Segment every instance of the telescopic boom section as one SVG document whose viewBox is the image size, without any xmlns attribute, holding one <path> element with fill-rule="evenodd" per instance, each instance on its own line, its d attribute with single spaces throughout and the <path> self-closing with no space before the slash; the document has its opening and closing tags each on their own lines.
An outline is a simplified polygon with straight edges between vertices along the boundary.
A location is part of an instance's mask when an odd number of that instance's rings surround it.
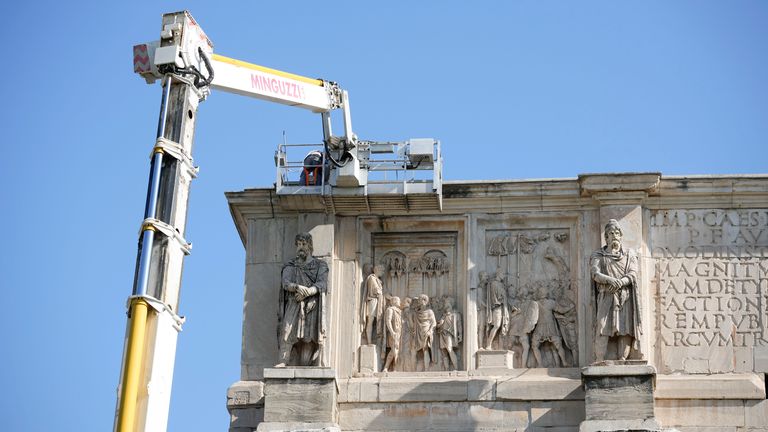
<svg viewBox="0 0 768 432">
<path fill-rule="evenodd" d="M 302 108 L 322 114 L 325 123 L 330 111 L 341 107 L 346 94 L 334 83 L 292 74 L 213 54 L 213 45 L 187 10 L 163 15 L 160 40 L 134 46 L 134 71 L 151 84 L 160 79 L 163 87 L 156 139 L 152 147 L 146 205 L 139 232 L 137 261 L 132 294 L 128 299 L 128 319 L 114 427 L 117 432 L 164 431 L 167 427 L 177 336 L 184 322 L 179 313 L 179 306 L 183 258 L 190 253 L 191 245 L 184 238 L 190 185 L 198 171 L 192 160 L 192 145 L 198 104 L 214 89 Z"/>
</svg>

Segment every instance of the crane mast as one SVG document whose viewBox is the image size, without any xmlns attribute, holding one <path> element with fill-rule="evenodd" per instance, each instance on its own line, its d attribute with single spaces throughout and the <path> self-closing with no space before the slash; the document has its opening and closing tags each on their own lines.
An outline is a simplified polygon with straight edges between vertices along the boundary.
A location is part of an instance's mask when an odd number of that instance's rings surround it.
<svg viewBox="0 0 768 432">
<path fill-rule="evenodd" d="M 114 426 L 117 432 L 164 431 L 167 426 L 177 338 L 184 322 L 179 310 L 180 289 L 184 257 L 190 253 L 192 245 L 185 238 L 188 201 L 191 182 L 199 173 L 192 157 L 193 140 L 198 106 L 214 89 L 305 109 L 321 115 L 323 135 L 321 168 L 327 166 L 332 174 L 327 185 L 324 180 L 312 184 L 288 179 L 289 164 L 284 146 L 279 147 L 275 156 L 278 174 L 277 194 L 297 194 L 342 195 L 346 200 L 356 197 L 367 201 L 378 194 L 407 194 L 436 196 L 436 210 L 441 208 L 442 161 L 438 140 L 426 139 L 382 143 L 358 140 L 352 129 L 348 93 L 334 82 L 297 75 L 214 54 L 212 43 L 188 11 L 163 14 L 160 40 L 133 46 L 134 71 L 151 84 L 159 80 L 163 86 L 156 137 L 152 147 L 146 203 L 139 231 L 138 248 L 132 293 L 127 300 L 127 323 Z M 332 136 L 331 111 L 341 109 L 343 113 L 344 136 Z M 377 171 L 403 173 L 403 178 L 377 184 L 368 177 Z M 405 172 L 428 169 L 433 175 L 429 181 L 406 180 Z M 392 153 L 398 156 L 388 162 L 373 162 L 372 154 Z M 334 163 L 326 166 L 326 159 Z"/>
</svg>

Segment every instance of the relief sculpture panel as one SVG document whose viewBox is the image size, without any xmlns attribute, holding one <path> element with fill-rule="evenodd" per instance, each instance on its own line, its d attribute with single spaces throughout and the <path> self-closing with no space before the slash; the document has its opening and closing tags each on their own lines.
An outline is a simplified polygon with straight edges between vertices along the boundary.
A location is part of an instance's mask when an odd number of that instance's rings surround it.
<svg viewBox="0 0 768 432">
<path fill-rule="evenodd" d="M 461 312 L 461 298 L 458 294 L 456 273 L 457 259 L 457 236 L 456 232 L 434 233 L 377 233 L 372 235 L 373 263 L 364 264 L 365 280 L 362 288 L 361 321 L 362 327 L 361 343 L 376 345 L 380 358 L 381 370 L 405 372 L 455 370 L 463 368 L 461 349 L 463 341 L 463 318 Z"/>
<path fill-rule="evenodd" d="M 477 282 L 477 317 L 478 347 L 487 350 L 515 350 L 515 367 L 569 367 L 578 363 L 578 335 L 576 290 L 571 282 L 570 258 L 570 241 L 568 229 L 522 229 L 518 230 L 486 230 L 485 235 L 485 260 Z"/>
</svg>

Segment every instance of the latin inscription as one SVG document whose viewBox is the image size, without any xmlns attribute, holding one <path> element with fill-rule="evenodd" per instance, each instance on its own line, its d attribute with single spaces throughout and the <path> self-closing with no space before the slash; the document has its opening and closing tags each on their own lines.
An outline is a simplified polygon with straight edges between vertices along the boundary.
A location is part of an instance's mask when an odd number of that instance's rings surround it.
<svg viewBox="0 0 768 432">
<path fill-rule="evenodd" d="M 651 217 L 651 253 L 655 263 L 655 283 L 658 297 L 656 304 L 661 347 L 747 347 L 768 345 L 768 210 L 730 210 L 712 209 L 708 210 L 679 210 L 654 212 Z"/>
</svg>

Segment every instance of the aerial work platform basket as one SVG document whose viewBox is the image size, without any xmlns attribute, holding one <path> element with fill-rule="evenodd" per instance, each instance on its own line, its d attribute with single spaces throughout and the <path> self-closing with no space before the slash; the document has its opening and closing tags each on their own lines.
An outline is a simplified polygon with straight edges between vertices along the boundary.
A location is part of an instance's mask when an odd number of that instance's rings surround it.
<svg viewBox="0 0 768 432">
<path fill-rule="evenodd" d="M 423 138 L 397 142 L 357 141 L 357 158 L 342 165 L 323 144 L 279 144 L 275 154 L 276 172 L 276 193 L 284 199 L 307 199 L 306 195 L 322 196 L 328 210 L 337 213 L 374 213 L 380 210 L 431 211 L 442 211 L 442 155 L 439 141 L 431 138 Z M 355 176 L 356 182 L 350 183 L 344 176 Z M 353 167 L 349 167 L 356 161 L 360 162 Z"/>
</svg>

